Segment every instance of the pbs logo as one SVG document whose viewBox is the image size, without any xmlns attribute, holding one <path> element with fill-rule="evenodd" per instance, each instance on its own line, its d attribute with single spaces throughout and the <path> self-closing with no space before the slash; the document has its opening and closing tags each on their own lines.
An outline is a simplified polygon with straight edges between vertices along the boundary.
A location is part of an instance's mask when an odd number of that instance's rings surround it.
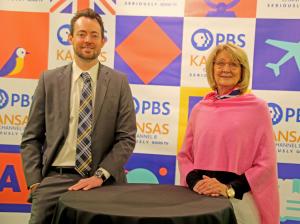
<svg viewBox="0 0 300 224">
<path fill-rule="evenodd" d="M 135 109 L 136 114 L 140 113 L 141 114 L 163 115 L 166 116 L 170 114 L 170 102 L 149 101 L 147 100 L 139 100 L 138 98 L 134 97 L 133 98 Z"/>
<path fill-rule="evenodd" d="M 0 90 L 0 110 L 6 107 L 7 106 L 16 107 L 14 106 L 25 107 L 29 107 L 31 103 L 32 99 L 32 97 L 28 94 L 12 93 L 8 94 L 5 90 L 1 89 Z"/>
<path fill-rule="evenodd" d="M 191 38 L 191 42 L 194 48 L 200 51 L 204 51 L 209 49 L 214 43 L 215 45 L 216 46 L 222 44 L 228 43 L 229 42 L 238 45 L 238 46 L 243 48 L 246 44 L 245 39 L 245 34 L 241 34 L 225 33 L 227 34 L 221 33 L 217 33 L 213 34 L 213 33 L 206 29 L 197 29 L 193 34 Z"/>
</svg>

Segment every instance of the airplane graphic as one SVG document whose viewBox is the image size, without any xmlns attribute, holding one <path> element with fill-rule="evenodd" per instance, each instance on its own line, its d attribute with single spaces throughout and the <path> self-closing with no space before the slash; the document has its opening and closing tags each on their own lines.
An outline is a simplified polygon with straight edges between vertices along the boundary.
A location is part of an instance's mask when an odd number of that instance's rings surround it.
<svg viewBox="0 0 300 224">
<path fill-rule="evenodd" d="M 277 40 L 272 39 L 268 39 L 264 42 L 266 43 L 273 46 L 283 49 L 288 52 L 276 63 L 267 63 L 266 66 L 267 67 L 273 70 L 275 76 L 278 77 L 280 74 L 280 66 L 282 65 L 292 58 L 294 58 L 296 63 L 298 67 L 299 73 L 300 71 L 300 40 L 298 43 L 294 42 L 290 42 Z"/>
</svg>

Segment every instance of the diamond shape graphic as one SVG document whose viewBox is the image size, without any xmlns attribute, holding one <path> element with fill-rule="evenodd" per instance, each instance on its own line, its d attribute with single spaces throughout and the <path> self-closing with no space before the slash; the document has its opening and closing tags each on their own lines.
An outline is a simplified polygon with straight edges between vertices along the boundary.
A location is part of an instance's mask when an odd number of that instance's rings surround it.
<svg viewBox="0 0 300 224">
<path fill-rule="evenodd" d="M 177 46 L 151 17 L 147 17 L 122 43 L 120 43 L 116 49 L 116 51 L 119 55 L 136 74 L 146 85 L 150 82 L 172 62 L 181 52 Z"/>
</svg>

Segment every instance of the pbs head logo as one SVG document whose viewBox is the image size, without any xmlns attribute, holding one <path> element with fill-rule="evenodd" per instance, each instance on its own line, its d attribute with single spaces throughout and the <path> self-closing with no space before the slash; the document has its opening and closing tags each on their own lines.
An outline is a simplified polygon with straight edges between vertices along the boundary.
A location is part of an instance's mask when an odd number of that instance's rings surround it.
<svg viewBox="0 0 300 224">
<path fill-rule="evenodd" d="M 0 109 L 2 109 L 6 107 L 9 101 L 9 97 L 7 93 L 2 89 L 0 89 Z"/>
<path fill-rule="evenodd" d="M 209 30 L 205 29 L 197 29 L 193 34 L 191 38 L 191 40 L 193 47 L 200 51 L 204 51 L 208 49 L 212 46 L 213 42 L 213 36 L 211 32 Z"/>
<path fill-rule="evenodd" d="M 68 37 L 70 33 L 70 26 L 69 24 L 65 24 L 61 26 L 60 26 L 57 32 L 57 38 L 59 42 L 63 45 L 67 46 L 70 45 L 70 42 L 68 41 Z"/>
<path fill-rule="evenodd" d="M 282 120 L 283 116 L 283 111 L 281 107 L 277 104 L 273 103 L 268 103 L 269 110 L 271 115 L 273 125 L 276 125 L 277 124 Z"/>
</svg>

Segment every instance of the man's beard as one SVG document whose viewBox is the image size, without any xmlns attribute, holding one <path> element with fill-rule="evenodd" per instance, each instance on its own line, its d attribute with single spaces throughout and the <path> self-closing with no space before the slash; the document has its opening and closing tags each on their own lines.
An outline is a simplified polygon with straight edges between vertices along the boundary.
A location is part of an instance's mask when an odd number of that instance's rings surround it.
<svg viewBox="0 0 300 224">
<path fill-rule="evenodd" d="M 87 61 L 91 61 L 97 59 L 100 54 L 100 50 L 99 52 L 93 52 L 92 55 L 88 56 L 87 56 L 84 54 L 80 52 L 75 49 L 72 50 L 74 50 L 74 54 L 76 54 L 79 58 Z"/>
</svg>

